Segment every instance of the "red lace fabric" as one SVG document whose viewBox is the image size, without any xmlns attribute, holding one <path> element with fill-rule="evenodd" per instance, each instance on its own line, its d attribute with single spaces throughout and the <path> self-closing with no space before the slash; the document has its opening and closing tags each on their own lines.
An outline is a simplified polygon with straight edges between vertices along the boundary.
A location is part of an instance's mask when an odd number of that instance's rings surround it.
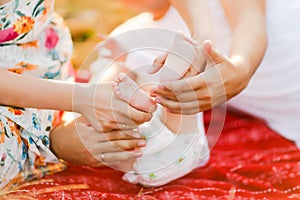
<svg viewBox="0 0 300 200">
<path fill-rule="evenodd" d="M 7 193 L 2 194 L 2 198 L 12 199 L 16 198 L 37 199 L 141 199 L 145 200 L 162 199 L 203 199 L 207 200 L 214 199 L 242 200 L 251 199 L 300 199 L 300 152 L 293 143 L 281 137 L 266 126 L 262 121 L 250 117 L 235 113 L 229 112 L 226 117 L 225 125 L 222 133 L 216 144 L 212 149 L 210 162 L 204 167 L 195 170 L 186 176 L 159 188 L 144 188 L 138 185 L 132 185 L 121 180 L 122 173 L 106 167 L 97 168 L 93 168 L 70 165 L 66 171 L 49 176 L 41 180 L 29 183 Z M 205 114 L 205 123 L 208 127 L 210 116 L 210 112 Z"/>
</svg>

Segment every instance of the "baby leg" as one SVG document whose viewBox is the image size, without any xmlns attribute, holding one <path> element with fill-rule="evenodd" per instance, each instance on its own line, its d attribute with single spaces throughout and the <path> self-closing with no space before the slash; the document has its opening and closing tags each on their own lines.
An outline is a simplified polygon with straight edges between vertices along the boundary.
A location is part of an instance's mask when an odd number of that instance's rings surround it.
<svg viewBox="0 0 300 200">
<path fill-rule="evenodd" d="M 165 112 L 163 108 L 159 107 L 153 114 L 153 119 L 149 122 L 139 126 L 139 131 L 147 138 L 147 146 L 142 149 L 144 155 L 134 163 L 134 170 L 126 173 L 123 178 L 125 180 L 132 183 L 139 183 L 148 186 L 160 186 L 185 175 L 197 167 L 202 166 L 208 161 L 209 155 L 209 151 L 206 139 L 204 134 L 204 130 L 202 122 L 198 123 L 200 119 L 196 115 L 190 116 L 173 115 L 169 113 Z M 116 95 L 133 106 L 142 110 L 146 110 L 153 106 L 153 102 L 149 97 L 147 93 L 143 91 L 125 74 L 121 72 L 115 80 L 115 87 Z"/>
<path fill-rule="evenodd" d="M 142 111 L 153 113 L 156 110 L 157 106 L 155 102 L 151 99 L 149 95 L 138 87 L 136 83 L 132 80 L 124 73 L 120 73 L 115 79 L 114 83 L 114 87 L 115 93 L 118 97 L 119 98 L 127 102 L 132 106 Z"/>
<path fill-rule="evenodd" d="M 195 48 L 191 45 L 192 44 L 183 37 L 185 36 L 177 35 L 175 38 L 173 46 L 167 57 L 163 58 L 162 56 L 162 60 L 157 60 L 158 64 L 164 65 L 161 70 L 160 79 L 161 82 L 178 80 L 182 78 L 189 70 L 196 56 Z"/>
<path fill-rule="evenodd" d="M 160 106 L 153 116 L 152 120 L 144 125 L 139 126 L 139 129 L 143 135 L 147 138 L 147 146 L 142 149 L 143 153 L 142 157 L 138 158 L 134 164 L 134 170 L 126 173 L 123 177 L 124 180 L 133 183 L 138 183 L 150 187 L 157 187 L 168 183 L 189 173 L 196 168 L 205 165 L 209 158 L 209 150 L 206 138 L 204 134 L 204 130 L 203 126 L 199 126 L 199 128 L 189 133 L 175 134 L 168 129 L 159 119 L 160 111 Z"/>
</svg>

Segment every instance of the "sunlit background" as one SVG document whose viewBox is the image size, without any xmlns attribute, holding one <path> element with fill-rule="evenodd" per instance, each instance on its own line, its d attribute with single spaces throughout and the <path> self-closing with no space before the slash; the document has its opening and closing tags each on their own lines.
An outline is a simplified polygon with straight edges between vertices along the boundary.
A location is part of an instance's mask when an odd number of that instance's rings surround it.
<svg viewBox="0 0 300 200">
<path fill-rule="evenodd" d="M 79 67 L 89 52 L 93 49 L 95 45 L 101 41 L 98 35 L 101 34 L 108 34 L 118 25 L 130 17 L 138 14 L 123 5 L 121 0 L 56 0 L 56 12 L 63 16 L 69 26 L 71 31 L 74 44 L 73 64 L 75 68 Z"/>
</svg>

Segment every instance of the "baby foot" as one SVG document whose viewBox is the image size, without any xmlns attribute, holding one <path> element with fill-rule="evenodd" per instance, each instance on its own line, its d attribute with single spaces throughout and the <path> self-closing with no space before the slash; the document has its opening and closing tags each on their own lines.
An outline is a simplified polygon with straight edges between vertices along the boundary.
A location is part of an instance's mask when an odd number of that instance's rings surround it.
<svg viewBox="0 0 300 200">
<path fill-rule="evenodd" d="M 184 77 L 184 76 L 189 70 L 190 69 L 194 59 L 196 55 L 195 50 L 191 43 L 186 40 L 183 36 L 177 35 L 174 42 L 173 46 L 167 57 L 165 58 L 164 63 L 160 63 L 160 64 L 164 64 L 164 66 L 161 70 L 160 81 L 162 82 L 178 80 Z"/>
<path fill-rule="evenodd" d="M 115 93 L 118 97 L 126 102 L 127 102 L 132 106 L 142 111 L 152 113 L 157 109 L 157 106 L 155 102 L 151 99 L 147 93 L 139 88 L 135 82 L 131 79 L 124 73 L 120 73 L 115 79 L 114 81 L 114 85 Z"/>
</svg>

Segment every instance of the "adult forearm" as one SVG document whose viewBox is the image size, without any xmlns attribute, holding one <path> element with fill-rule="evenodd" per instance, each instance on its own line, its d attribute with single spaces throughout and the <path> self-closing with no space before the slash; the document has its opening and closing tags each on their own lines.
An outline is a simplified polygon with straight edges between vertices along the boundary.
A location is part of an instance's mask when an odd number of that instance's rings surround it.
<svg viewBox="0 0 300 200">
<path fill-rule="evenodd" d="M 50 109 L 72 111 L 72 99 L 74 84 L 70 83 L 50 80 L 45 80 L 33 77 L 26 76 L 15 74 L 6 70 L 0 69 L 0 78 L 1 82 L 0 87 L 0 104 L 5 105 L 20 107 L 34 108 L 43 109 Z"/>
<path fill-rule="evenodd" d="M 208 39 L 213 40 L 213 31 L 212 24 L 210 16 L 210 11 L 208 3 L 208 0 L 170 0 L 172 4 L 178 11 L 188 26 L 191 32 L 191 36 L 197 41 L 202 44 L 204 40 Z"/>
<path fill-rule="evenodd" d="M 230 56 L 230 58 L 233 63 L 238 62 L 242 62 L 238 66 L 243 66 L 251 76 L 255 71 L 259 65 L 264 55 L 266 49 L 267 43 L 267 37 L 265 27 L 265 21 L 263 13 L 257 12 L 253 13 L 249 12 L 242 15 L 238 23 L 233 28 L 233 38 Z"/>
</svg>

